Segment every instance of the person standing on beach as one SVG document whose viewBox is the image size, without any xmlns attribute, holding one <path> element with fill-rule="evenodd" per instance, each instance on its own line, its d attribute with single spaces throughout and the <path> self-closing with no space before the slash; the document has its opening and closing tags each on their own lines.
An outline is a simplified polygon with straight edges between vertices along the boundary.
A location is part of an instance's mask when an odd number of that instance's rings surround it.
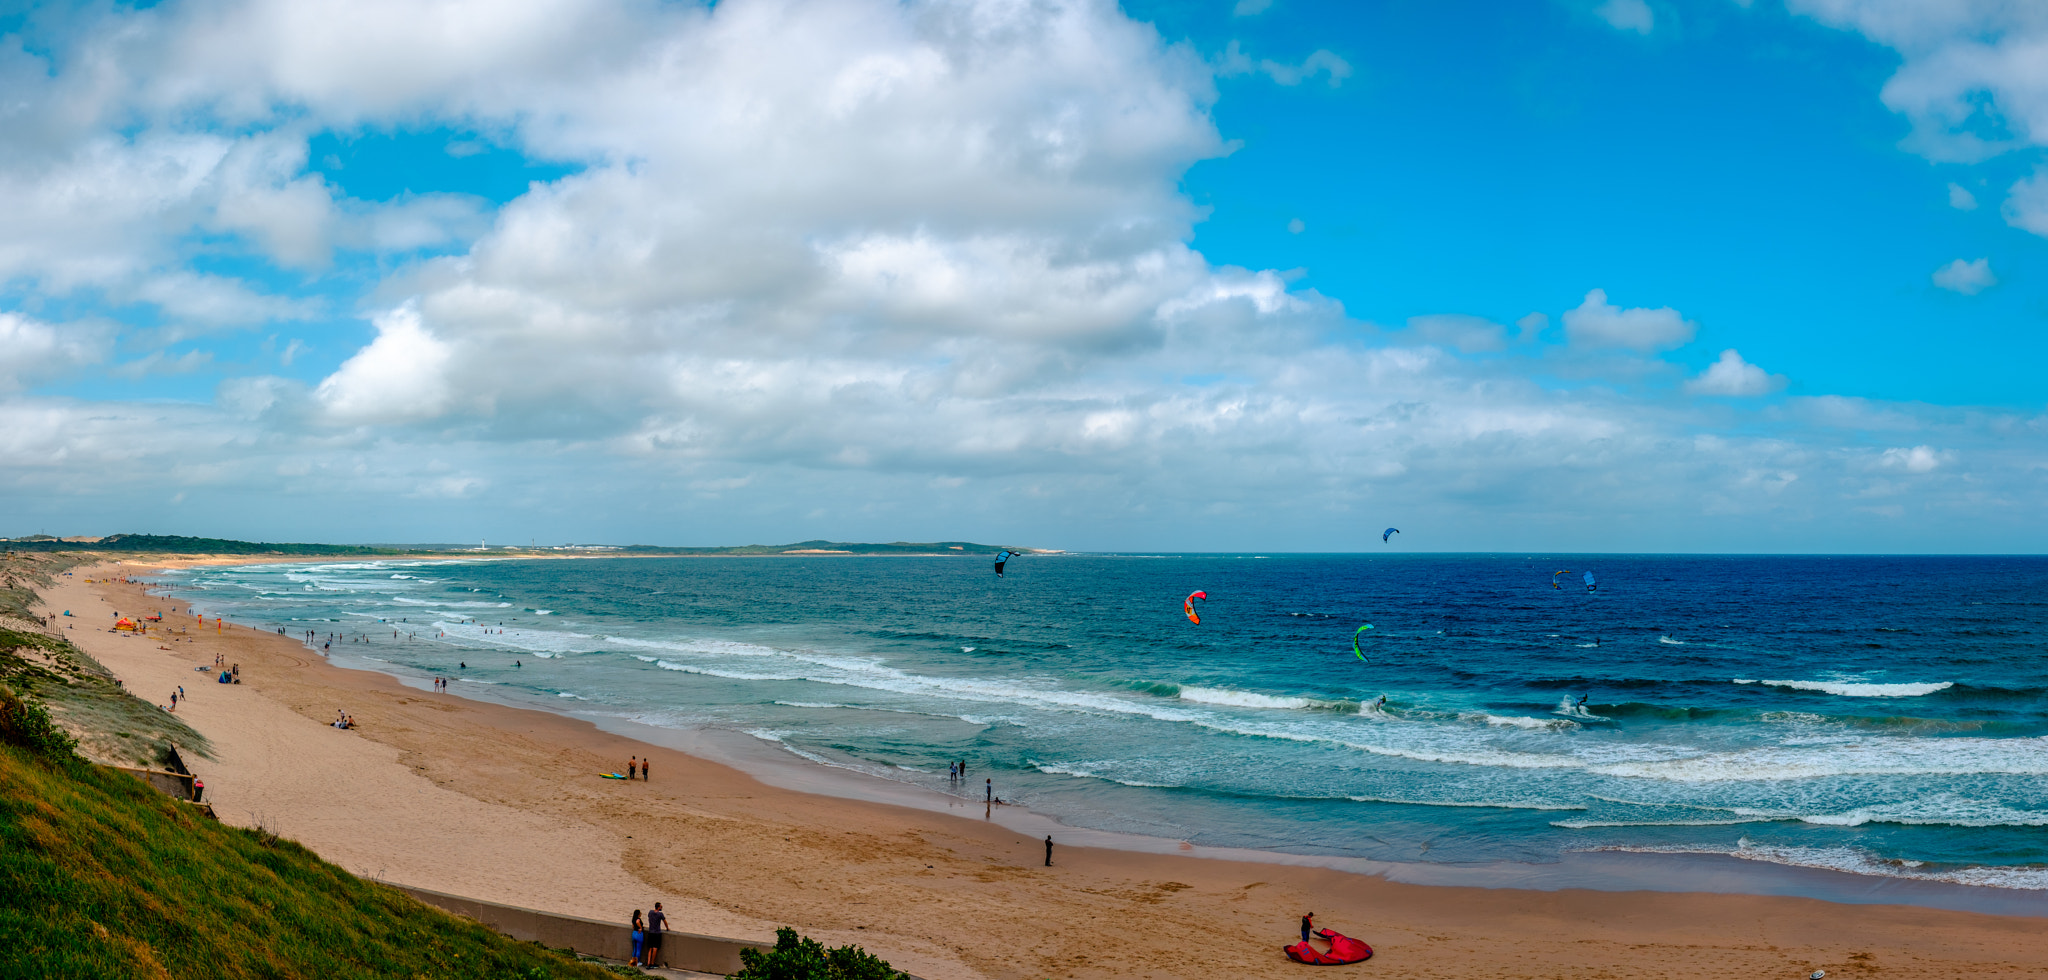
<svg viewBox="0 0 2048 980">
<path fill-rule="evenodd" d="M 991 804 L 994 802 L 993 796 L 992 777 L 985 779 L 985 801 Z"/>
<path fill-rule="evenodd" d="M 1302 917 L 1301 922 L 1301 941 L 1305 943 L 1309 941 L 1312 933 L 1314 916 L 1313 912 L 1309 912 Z"/>
<path fill-rule="evenodd" d="M 648 781 L 651 777 L 651 757 L 650 760 L 641 760 L 641 781 Z M 655 907 L 657 914 L 661 910 L 658 902 Z"/>
<path fill-rule="evenodd" d="M 635 966 L 641 965 L 644 939 L 645 937 L 641 910 L 634 910 L 632 914 L 630 935 L 631 943 L 631 956 L 629 963 Z"/>
<path fill-rule="evenodd" d="M 1049 834 L 1045 839 L 1045 859 L 1044 866 L 1050 867 L 1053 847 L 1053 839 Z"/>
<path fill-rule="evenodd" d="M 629 762 L 627 778 L 630 781 L 638 778 L 638 761 L 636 755 Z"/>
<path fill-rule="evenodd" d="M 657 966 L 666 929 L 666 917 L 660 902 L 656 902 L 648 915 L 644 946 L 643 965 Z"/>
</svg>

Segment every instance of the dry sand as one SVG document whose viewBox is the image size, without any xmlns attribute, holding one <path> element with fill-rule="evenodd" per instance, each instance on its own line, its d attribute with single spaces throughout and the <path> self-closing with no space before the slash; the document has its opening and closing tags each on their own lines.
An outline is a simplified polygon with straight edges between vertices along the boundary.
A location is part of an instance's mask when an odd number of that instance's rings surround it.
<svg viewBox="0 0 2048 980">
<path fill-rule="evenodd" d="M 1041 867 L 1042 843 L 988 821 L 773 788 L 725 766 L 601 731 L 579 720 L 411 689 L 382 674 L 333 667 L 292 639 L 247 628 L 197 629 L 184 607 L 120 583 L 86 586 L 84 568 L 45 595 L 49 610 L 72 609 L 67 636 L 126 680 L 129 689 L 161 703 L 179 683 L 190 694 L 177 713 L 214 742 L 216 759 L 192 761 L 224 821 L 274 828 L 357 874 L 504 903 L 614 920 L 663 900 L 680 930 L 761 939 L 785 924 L 832 943 L 855 942 L 930 980 L 1128 977 L 1299 977 L 1307 970 L 1280 955 L 1307 910 L 1323 925 L 1372 942 L 1379 955 L 1350 973 L 1415 977 L 1801 977 L 1818 968 L 1838 977 L 2036 977 L 2048 975 L 2042 920 L 1896 906 L 1831 904 L 1813 899 L 1659 892 L 1537 891 L 1411 885 L 1319 868 L 1061 846 L 1053 868 Z M 107 632 L 114 615 L 161 610 L 186 636 L 136 638 Z M 633 754 L 662 763 L 653 782 L 601 780 Z M 241 666 L 244 685 L 221 686 L 205 671 L 217 652 Z M 163 563 L 103 566 L 104 574 L 144 574 Z M 327 726 L 341 708 L 362 726 L 350 733 Z"/>
</svg>

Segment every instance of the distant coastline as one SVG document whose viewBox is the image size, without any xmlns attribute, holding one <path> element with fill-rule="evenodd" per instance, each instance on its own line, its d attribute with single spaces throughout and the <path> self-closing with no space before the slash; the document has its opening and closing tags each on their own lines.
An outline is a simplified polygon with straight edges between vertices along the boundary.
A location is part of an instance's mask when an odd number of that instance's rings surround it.
<svg viewBox="0 0 2048 980">
<path fill-rule="evenodd" d="M 987 556 L 1006 550 L 1030 554 L 1059 554 L 1060 550 L 996 545 L 960 541 L 871 543 L 812 540 L 778 545 L 690 546 L 624 545 L 489 546 L 484 541 L 475 547 L 441 543 L 422 544 L 348 545 L 309 543 L 271 543 L 200 537 L 124 533 L 102 536 L 54 536 L 41 534 L 17 538 L 0 538 L 0 550 L 44 552 L 100 552 L 261 557 L 512 556 L 552 557 L 653 556 L 864 556 L 883 555 L 937 557 Z"/>
</svg>

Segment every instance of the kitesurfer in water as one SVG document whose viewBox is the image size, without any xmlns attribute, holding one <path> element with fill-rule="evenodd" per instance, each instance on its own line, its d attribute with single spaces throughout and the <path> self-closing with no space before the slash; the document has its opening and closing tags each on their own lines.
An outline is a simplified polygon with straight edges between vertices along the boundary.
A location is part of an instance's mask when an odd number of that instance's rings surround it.
<svg viewBox="0 0 2048 980">
<path fill-rule="evenodd" d="M 1378 700 L 1375 707 L 1383 710 L 1387 702 L 1387 696 L 1381 695 Z"/>
<path fill-rule="evenodd" d="M 1577 706 L 1584 709 L 1588 701 L 1589 695 L 1582 695 Z"/>
</svg>

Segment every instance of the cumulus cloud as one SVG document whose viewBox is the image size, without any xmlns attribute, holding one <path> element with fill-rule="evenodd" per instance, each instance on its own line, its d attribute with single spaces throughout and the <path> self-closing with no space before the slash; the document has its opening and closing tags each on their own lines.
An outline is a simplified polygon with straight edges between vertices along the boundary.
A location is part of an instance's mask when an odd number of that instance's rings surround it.
<svg viewBox="0 0 2048 980">
<path fill-rule="evenodd" d="M 1968 451 L 1978 515 L 2018 500 L 2043 421 L 2006 413 L 1957 420 L 1922 407 L 1788 400 L 1772 410 L 1838 427 L 1805 438 L 1705 435 L 1732 406 L 1530 381 L 1503 365 L 1508 329 L 1481 316 L 1427 315 L 1387 334 L 1361 330 L 1339 304 L 1268 270 L 1219 267 L 1189 246 L 1200 213 L 1179 187 L 1191 164 L 1228 152 L 1209 115 L 1217 73 L 1260 73 L 1281 84 L 1341 83 L 1351 66 L 1327 51 L 1290 63 L 1253 59 L 1239 47 L 1211 64 L 1101 0 L 1017 4 L 998 0 L 735 0 L 714 5 L 263 0 L 191 0 L 144 9 L 100 8 L 78 51 L 0 61 L 39 138 L 1 127 L 0 276 L 45 291 L 109 289 L 203 326 L 300 315 L 246 281 L 188 268 L 193 241 L 296 269 L 353 271 L 336 252 L 384 254 L 358 297 L 376 332 L 321 381 L 229 377 L 210 406 L 106 404 L 17 396 L 0 399 L 0 489 L 12 514 L 149 477 L 151 500 L 186 489 L 185 513 L 244 527 L 252 494 L 387 541 L 504 513 L 549 513 L 594 537 L 913 536 L 953 522 L 1110 544 L 1185 542 L 1197 514 L 1206 533 L 1306 547 L 1341 547 L 1341 528 L 1388 510 L 1430 516 L 1439 527 L 1500 527 L 1461 518 L 1512 511 L 1575 547 L 1701 546 L 1708 539 L 1602 539 L 1616 527 L 1701 527 L 1700 517 L 1849 520 L 1840 504 L 1876 479 L 1928 487 L 1912 506 L 1963 506 L 1948 481 L 1900 479 L 1868 445 L 1935 443 Z M 446 194 L 361 202 L 305 168 L 310 134 L 440 125 L 573 169 L 502 206 Z M 1689 343 L 1698 328 L 1672 308 L 1621 308 L 1596 289 L 1562 319 L 1571 346 L 1652 354 Z M 1 325 L 0 379 L 100 358 L 71 324 Z M 1692 383 L 1704 394 L 1756 394 L 1783 384 L 1731 351 Z M 1550 324 L 1538 313 L 1515 320 L 1518 341 L 1533 342 Z M 1461 547 L 1512 545 L 1478 530 Z M 1558 501 L 1608 501 L 1590 517 Z M 2013 527 L 2032 527 L 2033 509 L 2012 505 Z M 332 357 L 346 333 L 315 340 Z M 688 527 L 644 523 L 692 513 Z"/>
<path fill-rule="evenodd" d="M 2048 168 L 2039 168 L 2033 175 L 2015 182 L 2009 189 L 2007 199 L 2000 210 L 2007 223 L 2038 235 L 2048 236 Z"/>
<path fill-rule="evenodd" d="M 108 341 L 105 331 L 76 325 L 64 328 L 17 314 L 0 312 L 0 393 L 31 383 L 51 380 L 78 366 L 98 363 L 103 359 Z"/>
<path fill-rule="evenodd" d="M 1353 74 L 1353 68 L 1345 59 L 1328 50 L 1318 49 L 1296 64 L 1269 59 L 1254 59 L 1244 52 L 1239 41 L 1232 40 L 1214 66 L 1217 74 L 1225 77 L 1264 74 L 1280 85 L 1295 86 L 1322 76 L 1331 88 L 1339 87 L 1344 80 Z"/>
<path fill-rule="evenodd" d="M 1960 210 L 1974 210 L 1978 205 L 1976 198 L 1970 191 L 1951 181 L 1948 185 L 1948 198 L 1951 207 Z"/>
<path fill-rule="evenodd" d="M 372 342 L 342 364 L 339 369 L 320 384 L 315 394 L 332 420 L 344 424 L 407 422 L 433 418 L 441 413 L 453 397 L 447 374 L 453 352 L 451 346 L 435 337 L 424 328 L 417 308 L 408 304 L 376 318 L 377 336 Z"/>
<path fill-rule="evenodd" d="M 1593 12 L 1617 30 L 1633 31 L 1645 35 L 1652 33 L 1655 22 L 1654 13 L 1644 0 L 1604 0 Z"/>
<path fill-rule="evenodd" d="M 1915 474 L 1929 473 L 1954 460 L 1955 453 L 1938 450 L 1925 444 L 1907 448 L 1890 448 L 1883 451 L 1876 461 L 1877 468 Z"/>
<path fill-rule="evenodd" d="M 1998 280 L 1989 268 L 1988 259 L 1981 258 L 1974 260 L 1957 259 L 1935 271 L 1931 277 L 1935 286 L 1966 295 L 1974 295 L 1996 284 Z"/>
<path fill-rule="evenodd" d="M 1770 394 L 1783 389 L 1788 381 L 1784 376 L 1768 374 L 1764 369 L 1743 360 L 1738 351 L 1732 348 L 1722 351 L 1718 360 L 1699 375 L 1685 384 L 1685 391 L 1694 394 L 1735 397 L 1752 397 Z"/>
<path fill-rule="evenodd" d="M 1681 346 L 1693 340 L 1697 326 L 1671 308 L 1620 308 L 1609 303 L 1605 291 L 1597 288 L 1589 291 L 1581 305 L 1563 314 L 1563 320 L 1568 338 L 1573 345 L 1589 348 L 1618 348 L 1646 352 L 1666 350 Z"/>
<path fill-rule="evenodd" d="M 2039 69 L 2048 59 L 2048 7 L 2038 3 L 1968 0 L 1789 0 L 1788 7 L 1832 26 L 1856 31 L 1901 53 L 1904 63 L 1880 91 L 1884 104 L 1910 118 L 1915 127 L 1907 145 L 1932 159 L 1970 163 L 2019 147 L 2048 145 L 2048 74 Z"/>
<path fill-rule="evenodd" d="M 1452 347 L 1464 353 L 1492 352 L 1504 349 L 1507 345 L 1506 328 L 1484 318 L 1465 315 L 1446 314 L 1411 317 L 1406 325 L 1416 338 L 1426 343 Z"/>
</svg>

